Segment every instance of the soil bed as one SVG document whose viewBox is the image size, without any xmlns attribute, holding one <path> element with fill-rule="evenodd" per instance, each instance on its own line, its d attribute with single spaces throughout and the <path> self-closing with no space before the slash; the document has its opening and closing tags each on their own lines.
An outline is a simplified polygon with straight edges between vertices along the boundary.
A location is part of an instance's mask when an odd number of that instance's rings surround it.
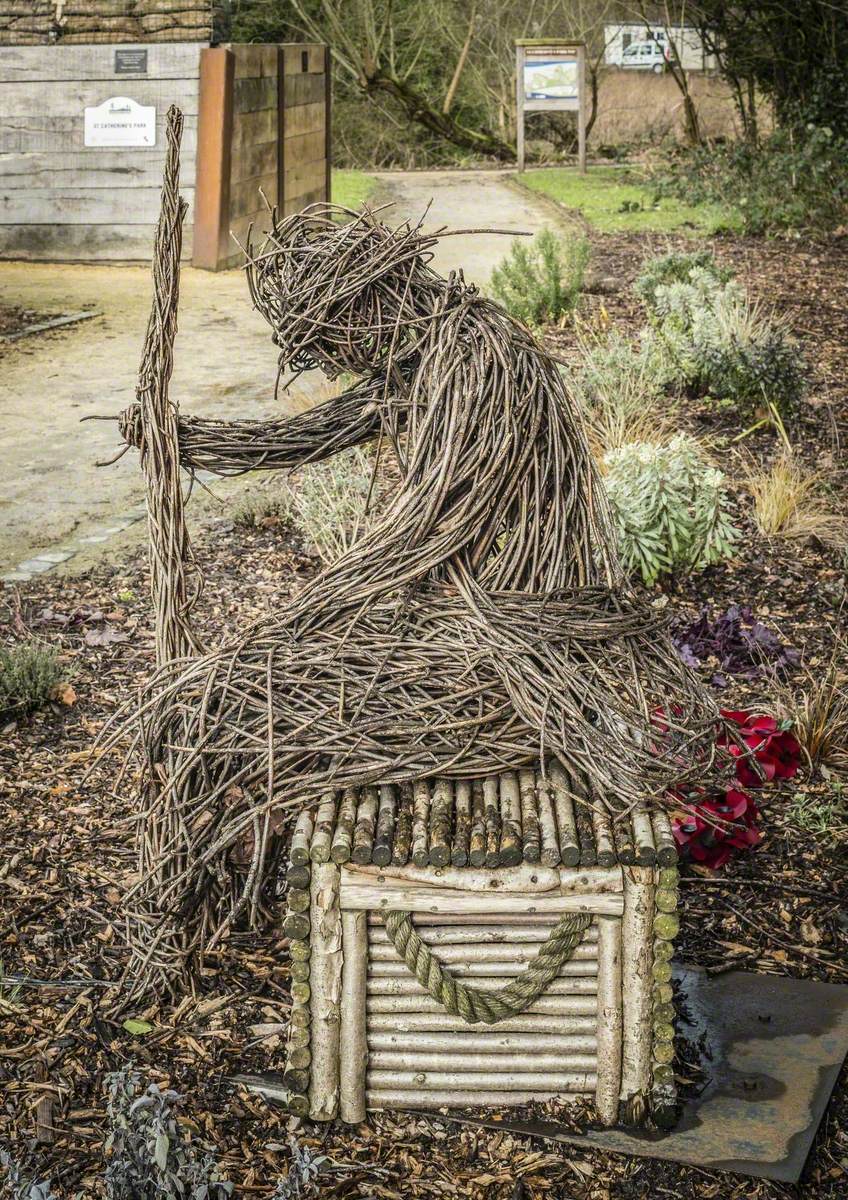
<svg viewBox="0 0 848 1200">
<path fill-rule="evenodd" d="M 318 1177 L 320 1196 L 412 1198 L 451 1195 L 479 1200 L 555 1197 L 590 1200 L 814 1197 L 827 1200 L 845 1196 L 848 1177 L 848 1108 L 844 1073 L 798 1189 L 668 1164 L 580 1151 L 413 1115 L 381 1116 L 354 1130 L 299 1121 L 227 1082 L 230 1075 L 280 1069 L 288 999 L 288 970 L 284 940 L 274 933 L 232 935 L 198 982 L 197 993 L 175 1006 L 152 1000 L 148 1007 L 114 1016 L 104 998 L 126 966 L 120 898 L 135 870 L 128 819 L 136 798 L 133 768 L 119 780 L 117 754 L 96 758 L 92 740 L 152 668 L 153 648 L 143 555 L 134 552 L 119 566 L 102 566 L 82 576 L 47 576 L 2 595 L 0 642 L 33 635 L 61 647 L 73 692 L 32 717 L 0 721 L 0 906 L 0 959 L 7 979 L 0 981 L 0 1142 L 34 1178 L 51 1178 L 56 1197 L 102 1196 L 105 1073 L 131 1060 L 145 1075 L 185 1093 L 187 1129 L 214 1152 L 236 1195 L 270 1197 L 288 1162 L 290 1133 L 338 1164 Z M 719 972 L 731 967 L 846 983 L 845 816 L 837 770 L 768 791 L 763 813 L 764 843 L 717 874 L 684 868 L 679 958 Z M 845 503 L 847 483 L 836 432 L 844 421 L 848 332 L 848 248 L 726 239 L 716 242 L 717 252 L 757 294 L 787 313 L 816 370 L 810 399 L 792 437 L 812 464 L 830 463 L 834 503 Z M 746 602 L 816 669 L 829 659 L 844 597 L 844 565 L 837 553 L 820 544 L 767 543 L 748 524 L 739 557 L 722 567 L 657 588 L 652 598 L 676 614 Z M 249 530 L 218 518 L 207 523 L 196 548 L 207 579 L 197 621 L 201 635 L 214 644 L 276 607 L 317 569 L 306 548 L 277 521 Z M 612 321 L 635 331 L 643 318 L 627 286 L 644 255 L 665 249 L 668 238 L 608 236 L 595 239 L 593 269 L 616 280 L 618 290 L 588 298 L 588 305 L 603 303 Z M 791 812 L 796 792 L 838 804 L 826 833 L 800 827 Z M 721 695 L 723 707 L 766 707 L 754 685 L 733 682 Z M 691 426 L 721 442 L 739 431 L 693 406 Z M 681 1082 L 696 1087 L 701 1069 L 681 1023 Z M 765 459 L 776 451 L 772 433 L 746 439 L 746 452 Z M 45 1096 L 53 1101 L 41 1144 L 36 1141 L 36 1103 Z M 147 1022 L 150 1032 L 135 1035 L 122 1026 L 128 1016 Z M 568 352 L 567 334 L 556 331 L 556 348 Z"/>
</svg>

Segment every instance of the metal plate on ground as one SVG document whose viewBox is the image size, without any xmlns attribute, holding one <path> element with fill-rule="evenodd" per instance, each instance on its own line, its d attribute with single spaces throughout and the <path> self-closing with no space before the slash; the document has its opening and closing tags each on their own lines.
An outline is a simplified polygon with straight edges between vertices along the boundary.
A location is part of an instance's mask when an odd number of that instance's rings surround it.
<svg viewBox="0 0 848 1200">
<path fill-rule="evenodd" d="M 673 1161 L 788 1182 L 797 1182 L 848 1048 L 848 990 L 846 986 L 737 971 L 711 978 L 697 968 L 679 967 L 675 972 L 685 998 L 686 1020 L 680 1019 L 680 1029 L 692 1043 L 703 1039 L 708 1083 L 701 1095 L 685 1103 L 678 1126 L 670 1132 L 607 1129 L 575 1134 L 552 1120 L 507 1120 L 489 1122 L 451 1115 L 449 1119 L 610 1151 Z"/>
</svg>

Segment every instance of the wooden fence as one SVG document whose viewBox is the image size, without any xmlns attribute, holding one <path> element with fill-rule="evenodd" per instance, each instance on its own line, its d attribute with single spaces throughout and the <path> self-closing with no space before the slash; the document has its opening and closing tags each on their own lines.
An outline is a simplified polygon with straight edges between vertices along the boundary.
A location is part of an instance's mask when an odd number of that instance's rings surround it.
<svg viewBox="0 0 848 1200">
<path fill-rule="evenodd" d="M 182 160 L 182 191 L 190 205 L 184 242 L 191 248 L 201 45 L 189 43 L 147 44 L 141 72 L 126 72 L 118 67 L 121 48 L 107 45 L 0 47 L 0 255 L 7 257 L 69 259 L 150 259 L 158 211 L 164 156 L 164 118 L 169 105 L 176 102 L 185 114 Z M 154 145 L 111 148 L 85 146 L 84 111 L 111 96 L 126 96 L 157 111 Z"/>
<path fill-rule="evenodd" d="M 208 42 L 212 34 L 213 0 L 62 0 L 0 0 L 0 46 L 44 45 L 55 41 L 66 45 L 157 41 Z"/>
<path fill-rule="evenodd" d="M 229 231 L 242 241 L 251 222 L 260 222 L 266 201 L 288 213 L 329 195 L 329 80 L 327 47 L 315 45 L 230 45 L 211 49 L 202 44 L 0 46 L 0 257 L 88 260 L 149 260 L 152 249 L 164 158 L 163 120 L 170 103 L 178 104 L 185 114 L 180 187 L 189 204 L 183 247 L 198 266 L 217 270 L 238 263 L 241 254 Z M 85 145 L 84 111 L 114 97 L 127 97 L 139 105 L 155 108 L 155 141 L 151 145 L 111 148 Z"/>
</svg>

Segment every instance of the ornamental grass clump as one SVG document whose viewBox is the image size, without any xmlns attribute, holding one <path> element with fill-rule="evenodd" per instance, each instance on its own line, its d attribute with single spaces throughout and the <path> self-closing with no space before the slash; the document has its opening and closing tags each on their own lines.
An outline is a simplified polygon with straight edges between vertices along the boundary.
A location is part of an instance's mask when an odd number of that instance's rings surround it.
<svg viewBox="0 0 848 1200">
<path fill-rule="evenodd" d="M 507 255 L 492 272 L 491 283 L 493 294 L 512 316 L 533 327 L 556 321 L 575 308 L 581 288 L 589 251 L 587 240 L 581 236 L 574 236 L 567 239 L 557 236 L 548 228 L 543 228 L 529 244 L 522 238 L 514 238 Z"/>
<path fill-rule="evenodd" d="M 841 638 L 837 643 L 828 663 L 823 667 L 815 670 L 808 668 L 801 686 L 794 689 L 785 684 L 777 686 L 775 695 L 777 711 L 783 720 L 792 727 L 806 762 L 813 771 L 824 765 L 843 774 L 848 768 L 848 643 Z"/>
<path fill-rule="evenodd" d="M 625 445 L 605 455 L 606 485 L 613 513 L 623 563 L 628 572 L 640 574 L 645 585 L 653 584 L 660 576 L 678 572 L 688 573 L 730 557 L 739 534 L 730 521 L 724 475 L 710 463 L 696 439 L 680 433 L 664 446 L 640 442 Z"/>
<path fill-rule="evenodd" d="M 754 502 L 754 518 L 757 528 L 764 536 L 803 540 L 814 537 L 823 542 L 842 547 L 848 542 L 848 520 L 829 503 L 823 489 L 826 481 L 822 474 L 805 469 L 789 450 L 784 450 L 778 459 L 766 466 L 754 466 L 749 469 L 745 482 Z"/>
</svg>

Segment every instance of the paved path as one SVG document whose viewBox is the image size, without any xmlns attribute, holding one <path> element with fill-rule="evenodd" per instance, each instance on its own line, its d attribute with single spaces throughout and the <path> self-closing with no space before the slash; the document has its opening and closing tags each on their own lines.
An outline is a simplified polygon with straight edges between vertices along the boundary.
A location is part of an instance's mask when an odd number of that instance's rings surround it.
<svg viewBox="0 0 848 1200">
<path fill-rule="evenodd" d="M 149 271 L 144 268 L 0 262 L 0 300 L 44 313 L 97 309 L 103 316 L 54 332 L 0 345 L 0 546 L 0 570 L 7 570 L 43 547 L 71 546 L 124 518 L 144 498 L 137 456 L 129 453 L 115 466 L 97 469 L 95 461 L 112 457 L 119 444 L 114 423 L 79 421 L 89 414 L 115 414 L 132 402 L 150 303 Z M 276 353 L 263 319 L 252 310 L 241 271 L 213 274 L 187 269 L 183 273 L 172 394 L 185 410 L 221 417 L 266 415 L 272 411 Z"/>
<path fill-rule="evenodd" d="M 555 209 L 542 199 L 511 184 L 503 171 L 430 171 L 403 173 L 377 173 L 381 191 L 393 205 L 385 211 L 385 219 L 390 222 L 400 219 L 418 219 L 430 205 L 424 229 L 501 229 L 513 234 L 523 232 L 536 233 L 543 225 L 556 223 Z M 435 252 L 434 265 L 442 274 L 461 265 L 467 279 L 483 287 L 488 285 L 492 268 L 508 251 L 511 238 L 501 234 L 481 233 L 445 237 Z"/>
<path fill-rule="evenodd" d="M 56 560 L 73 552 L 73 566 L 90 561 L 95 551 L 143 535 L 140 523 L 127 537 L 114 535 L 139 520 L 144 493 L 135 453 L 129 453 L 115 466 L 97 469 L 95 461 L 111 457 L 119 444 L 113 423 L 79 421 L 84 415 L 116 413 L 132 402 L 139 357 L 149 310 L 150 286 L 148 268 L 0 262 L 0 301 L 49 314 L 95 308 L 103 317 L 0 347 L 0 574 L 27 574 L 18 567 L 47 552 Z M 223 419 L 265 417 L 282 411 L 272 398 L 277 355 L 262 317 L 252 312 L 242 271 L 213 274 L 184 267 L 172 394 L 183 410 Z M 432 199 L 426 227 L 475 228 L 482 226 L 532 233 L 552 217 L 546 202 L 512 188 L 499 172 L 381 173 L 380 190 L 394 205 L 385 211 L 385 220 L 418 219 Z M 438 248 L 434 265 L 443 272 L 462 265 L 469 280 L 486 285 L 494 263 L 508 250 L 509 237 L 481 233 L 445 238 Z M 282 410 L 294 411 L 328 394 L 314 379 L 282 402 Z M 223 497 L 246 483 L 235 481 L 215 485 Z"/>
</svg>

